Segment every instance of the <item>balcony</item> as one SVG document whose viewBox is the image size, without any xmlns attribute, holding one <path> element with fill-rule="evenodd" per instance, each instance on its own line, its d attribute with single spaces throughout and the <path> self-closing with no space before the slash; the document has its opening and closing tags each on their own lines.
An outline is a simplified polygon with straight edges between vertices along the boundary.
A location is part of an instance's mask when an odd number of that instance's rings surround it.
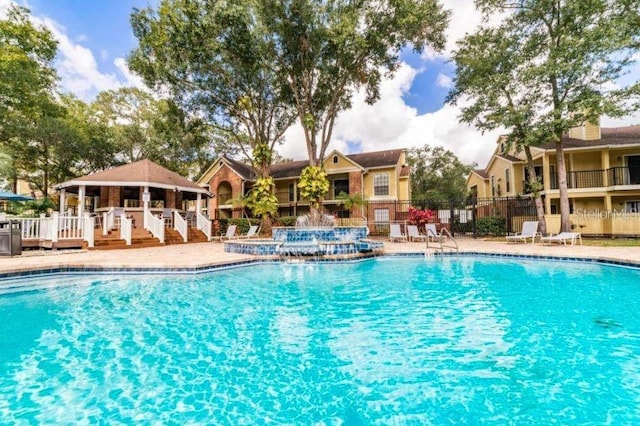
<svg viewBox="0 0 640 426">
<path fill-rule="evenodd" d="M 605 187 L 605 173 L 607 177 L 607 187 L 629 185 L 640 185 L 640 167 L 615 167 L 604 170 L 570 171 L 567 174 L 567 185 L 568 189 L 576 189 L 601 188 Z M 555 190 L 559 189 L 557 174 L 553 173 L 550 176 L 550 189 Z"/>
</svg>

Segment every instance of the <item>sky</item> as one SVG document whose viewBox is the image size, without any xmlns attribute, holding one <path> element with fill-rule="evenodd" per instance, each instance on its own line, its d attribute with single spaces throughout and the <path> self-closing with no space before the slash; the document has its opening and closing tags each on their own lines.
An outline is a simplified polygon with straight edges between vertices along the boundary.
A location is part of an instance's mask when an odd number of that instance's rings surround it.
<svg viewBox="0 0 640 426">
<path fill-rule="evenodd" d="M 389 149 L 429 146 L 442 146 L 452 151 L 465 163 L 475 163 L 484 168 L 495 148 L 497 137 L 505 131 L 482 132 L 469 125 L 458 122 L 459 108 L 444 103 L 456 69 L 449 59 L 456 41 L 480 24 L 480 15 L 475 11 L 472 0 L 442 0 L 443 5 L 453 13 L 447 33 L 447 48 L 441 53 L 426 52 L 421 55 L 407 52 L 401 56 L 402 64 L 393 77 L 385 79 L 381 85 L 381 99 L 373 105 L 365 104 L 363 92 L 354 96 L 352 108 L 341 113 L 336 120 L 333 139 L 329 150 L 336 149 L 346 154 Z M 87 102 L 92 101 L 100 91 L 129 86 L 143 86 L 142 80 L 127 69 L 126 56 L 138 45 L 128 21 L 133 9 L 157 5 L 157 0 L 0 0 L 0 11 L 13 1 L 30 9 L 34 20 L 49 27 L 59 42 L 59 53 L 55 63 L 63 90 L 74 94 Z M 282 156 L 298 160 L 307 158 L 303 134 L 299 125 L 294 125 L 285 135 L 285 143 L 277 149 Z M 602 124 L 609 127 L 638 123 L 640 119 L 636 116 L 620 120 L 603 119 Z"/>
</svg>

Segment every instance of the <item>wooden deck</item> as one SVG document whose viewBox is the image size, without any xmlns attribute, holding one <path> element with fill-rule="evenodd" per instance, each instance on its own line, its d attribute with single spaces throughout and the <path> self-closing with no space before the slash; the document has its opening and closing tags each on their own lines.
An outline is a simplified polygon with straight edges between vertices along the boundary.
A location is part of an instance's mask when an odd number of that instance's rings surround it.
<svg viewBox="0 0 640 426">
<path fill-rule="evenodd" d="M 165 242 L 162 243 L 149 232 L 141 228 L 134 228 L 132 231 L 132 245 L 127 245 L 120 237 L 119 231 L 115 230 L 106 235 L 102 235 L 102 231 L 99 229 L 94 230 L 94 247 L 89 250 L 102 250 L 125 249 L 152 247 L 180 244 L 185 244 L 182 237 L 176 230 L 169 228 L 165 228 Z M 54 243 L 49 240 L 27 239 L 22 239 L 22 245 L 23 249 L 32 249 L 37 248 L 52 249 L 87 248 L 87 242 L 81 239 L 66 239 L 60 240 Z M 209 241 L 204 233 L 195 228 L 190 227 L 188 230 L 188 243 L 197 243 Z"/>
</svg>

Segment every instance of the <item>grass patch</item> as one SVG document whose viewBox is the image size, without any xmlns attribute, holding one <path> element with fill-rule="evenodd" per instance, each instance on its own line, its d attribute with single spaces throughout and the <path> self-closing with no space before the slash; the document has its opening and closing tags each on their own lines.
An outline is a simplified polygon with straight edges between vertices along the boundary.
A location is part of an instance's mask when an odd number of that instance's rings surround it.
<svg viewBox="0 0 640 426">
<path fill-rule="evenodd" d="M 597 239 L 583 238 L 583 244 L 588 246 L 611 247 L 640 247 L 640 239 L 624 238 L 617 238 Z"/>
</svg>

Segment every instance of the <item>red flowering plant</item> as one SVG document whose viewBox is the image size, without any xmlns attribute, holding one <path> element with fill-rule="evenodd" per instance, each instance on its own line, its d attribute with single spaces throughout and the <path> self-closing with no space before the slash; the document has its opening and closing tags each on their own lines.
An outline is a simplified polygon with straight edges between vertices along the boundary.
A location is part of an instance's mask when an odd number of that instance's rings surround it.
<svg viewBox="0 0 640 426">
<path fill-rule="evenodd" d="M 408 210 L 408 222 L 413 225 L 417 225 L 419 228 L 424 229 L 425 224 L 434 222 L 436 217 L 435 211 L 429 210 L 430 209 L 424 210 L 411 207 Z"/>
</svg>

